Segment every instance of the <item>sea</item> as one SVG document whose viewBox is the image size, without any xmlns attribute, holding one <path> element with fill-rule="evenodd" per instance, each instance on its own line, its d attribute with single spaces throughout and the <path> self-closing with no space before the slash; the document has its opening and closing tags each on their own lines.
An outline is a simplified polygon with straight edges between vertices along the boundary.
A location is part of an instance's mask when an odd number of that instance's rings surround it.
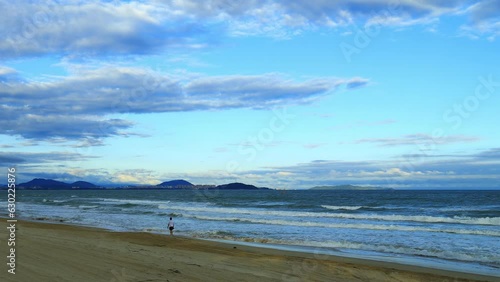
<svg viewBox="0 0 500 282">
<path fill-rule="evenodd" d="M 304 251 L 320 255 L 327 254 L 417 265 L 500 277 L 500 191 L 429 191 L 423 190 L 353 191 L 273 190 L 129 190 L 108 189 L 104 190 L 18 190 L 16 196 L 17 218 L 105 228 L 114 231 L 135 231 L 168 234 L 167 225 L 170 216 L 174 218 L 176 235 L 280 249 Z"/>
</svg>

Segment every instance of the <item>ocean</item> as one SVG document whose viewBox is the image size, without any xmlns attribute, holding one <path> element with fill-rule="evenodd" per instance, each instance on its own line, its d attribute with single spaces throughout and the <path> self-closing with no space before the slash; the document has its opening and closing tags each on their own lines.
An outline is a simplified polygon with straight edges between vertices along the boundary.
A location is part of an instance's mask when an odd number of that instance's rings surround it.
<svg viewBox="0 0 500 282">
<path fill-rule="evenodd" d="M 274 248 L 307 251 L 319 254 L 330 254 L 428 266 L 437 268 L 500 276 L 500 191 L 307 191 L 261 190 L 257 191 L 241 190 L 226 191 L 218 190 L 84 190 L 80 191 L 68 190 L 18 190 L 16 197 L 18 219 L 41 220 L 105 228 L 116 231 L 139 231 L 168 234 L 167 225 L 169 217 L 174 217 L 175 234 L 211 240 L 226 240 Z"/>
</svg>

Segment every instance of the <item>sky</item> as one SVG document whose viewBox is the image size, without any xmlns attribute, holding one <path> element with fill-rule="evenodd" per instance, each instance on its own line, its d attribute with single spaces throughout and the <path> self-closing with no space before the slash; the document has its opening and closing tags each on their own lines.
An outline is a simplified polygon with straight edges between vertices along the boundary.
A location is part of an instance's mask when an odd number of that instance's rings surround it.
<svg viewBox="0 0 500 282">
<path fill-rule="evenodd" d="M 225 0 L 77 1 L 0 1 L 0 78 L 0 167 L 16 167 L 19 183 L 42 177 L 68 182 L 83 180 L 98 184 L 155 184 L 174 179 L 184 179 L 196 184 L 214 185 L 237 182 L 282 189 L 298 189 L 321 185 L 352 184 L 407 189 L 500 189 L 500 1 L 362 0 L 347 1 L 305 0 L 288 1 L 268 0 L 234 1 Z"/>
</svg>

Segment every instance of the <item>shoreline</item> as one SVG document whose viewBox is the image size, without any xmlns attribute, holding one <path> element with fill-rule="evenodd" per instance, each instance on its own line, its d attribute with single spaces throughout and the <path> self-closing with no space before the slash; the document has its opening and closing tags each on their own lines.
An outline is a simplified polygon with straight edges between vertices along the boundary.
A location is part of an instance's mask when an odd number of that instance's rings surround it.
<svg viewBox="0 0 500 282">
<path fill-rule="evenodd" d="M 294 245 L 289 245 L 281 244 L 250 242 L 223 239 L 201 238 L 195 238 L 186 236 L 186 238 L 197 240 L 202 240 L 218 242 L 226 244 L 232 244 L 259 248 L 301 253 L 314 254 L 320 256 L 329 256 L 341 259 L 351 259 L 371 262 L 369 263 L 396 264 L 404 267 L 406 266 L 439 271 L 445 271 L 467 275 L 489 276 L 496 278 L 500 281 L 500 268 L 496 273 L 492 266 L 489 270 L 481 269 L 471 269 L 471 265 L 480 265 L 479 263 L 445 260 L 431 257 L 427 257 L 393 256 L 389 253 L 384 256 L 380 254 L 361 254 L 345 252 L 337 250 L 333 250 L 328 248 Z M 438 266 L 432 265 L 432 263 L 440 264 Z M 454 263 L 458 265 L 453 266 Z"/>
<path fill-rule="evenodd" d="M 222 243 L 223 244 L 241 245 L 258 248 L 310 254 L 316 254 L 319 256 L 328 256 L 335 257 L 339 259 L 355 259 L 365 261 L 391 264 L 395 264 L 403 266 L 416 267 L 427 269 L 456 273 L 461 273 L 465 275 L 473 275 L 497 278 L 500 282 L 500 270 L 488 265 L 483 265 L 473 262 L 447 260 L 433 257 L 414 257 L 407 255 L 400 255 L 387 253 L 363 254 L 352 252 L 346 252 L 329 248 L 298 245 L 291 245 L 276 243 L 261 243 L 257 241 L 241 241 L 228 239 L 212 238 L 195 237 L 187 235 L 177 235 L 177 237 L 188 239 Z M 23 219 L 21 221 L 37 223 L 43 223 L 59 225 L 64 225 L 94 229 L 107 232 L 130 233 L 147 233 L 164 236 L 168 235 L 166 228 L 164 233 L 155 232 L 150 230 L 124 230 L 74 223 L 66 221 L 60 221 L 47 218 L 39 219 Z M 483 267 L 480 269 L 473 268 L 474 266 Z M 8 219 L 0 216 L 0 219 Z"/>
<path fill-rule="evenodd" d="M 137 281 L 146 278 L 156 281 L 175 281 L 204 281 L 208 276 L 218 281 L 229 281 L 237 277 L 248 280 L 277 281 L 299 279 L 318 281 L 330 281 L 333 277 L 343 281 L 440 281 L 451 278 L 457 281 L 500 281 L 500 277 L 439 269 L 398 263 L 341 256 L 255 246 L 241 242 L 225 242 L 194 238 L 141 232 L 119 232 L 98 228 L 58 223 L 18 220 L 17 225 L 18 259 L 17 274 L 5 277 L 11 281 L 29 281 L 34 277 L 43 277 L 42 281 L 51 281 L 54 275 L 61 280 L 81 281 L 74 279 L 80 276 L 82 280 L 99 278 L 93 281 L 111 281 L 113 277 L 126 274 L 135 278 L 127 281 Z M 2 227 L 1 236 L 7 235 L 7 229 Z M 7 275 L 7 270 L 3 270 L 0 277 Z M 80 267 L 80 263 L 95 267 Z M 44 254 L 51 256 L 42 260 Z M 67 268 L 60 268 L 61 262 Z M 2 248 L 8 249 L 6 242 Z"/>
</svg>

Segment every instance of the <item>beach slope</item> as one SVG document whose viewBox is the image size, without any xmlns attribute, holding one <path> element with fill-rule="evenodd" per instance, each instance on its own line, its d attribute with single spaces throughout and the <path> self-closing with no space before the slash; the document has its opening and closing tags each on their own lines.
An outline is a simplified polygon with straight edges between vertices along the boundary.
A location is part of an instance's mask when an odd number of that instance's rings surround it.
<svg viewBox="0 0 500 282">
<path fill-rule="evenodd" d="M 6 264 L 0 274 L 0 281 L 114 281 L 118 282 L 131 281 L 494 281 L 491 277 L 364 260 L 253 247 L 240 245 L 145 233 L 114 232 L 98 229 L 58 224 L 20 221 L 17 223 L 16 242 L 16 275 L 8 274 Z M 7 243 L 4 239 L 8 237 L 5 220 L 0 232 L 2 253 L 6 254 L 8 249 Z"/>
</svg>

